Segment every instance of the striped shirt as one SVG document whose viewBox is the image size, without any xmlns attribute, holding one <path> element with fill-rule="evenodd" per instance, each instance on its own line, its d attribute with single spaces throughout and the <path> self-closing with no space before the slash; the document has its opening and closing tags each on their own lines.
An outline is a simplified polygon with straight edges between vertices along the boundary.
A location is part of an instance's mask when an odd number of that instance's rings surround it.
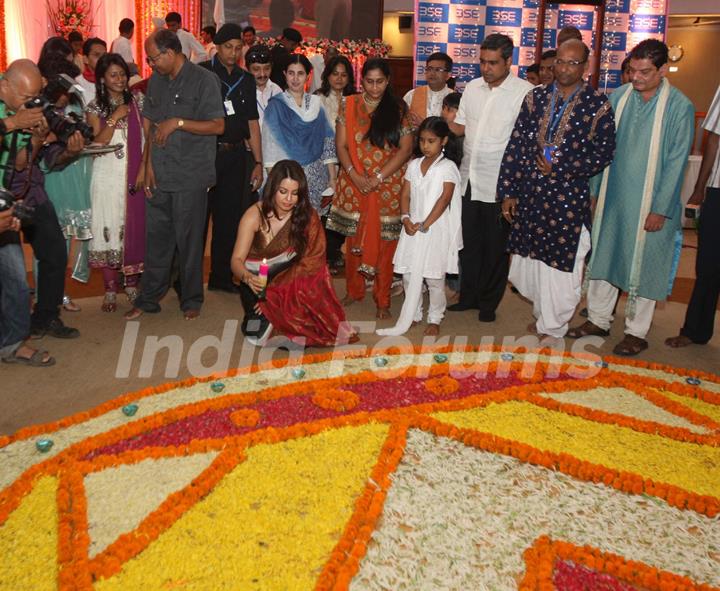
<svg viewBox="0 0 720 591">
<path fill-rule="evenodd" d="M 718 87 L 711 105 L 703 124 L 704 129 L 712 133 L 720 135 L 720 87 Z M 718 150 L 711 174 L 707 186 L 714 188 L 720 188 L 720 150 Z"/>
</svg>

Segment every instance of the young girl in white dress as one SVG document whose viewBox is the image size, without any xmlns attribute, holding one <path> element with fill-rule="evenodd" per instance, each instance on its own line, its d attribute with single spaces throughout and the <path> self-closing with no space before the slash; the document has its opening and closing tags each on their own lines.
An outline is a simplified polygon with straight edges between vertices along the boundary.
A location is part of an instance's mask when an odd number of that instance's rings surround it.
<svg viewBox="0 0 720 591">
<path fill-rule="evenodd" d="M 423 321 L 423 283 L 427 284 L 429 296 L 429 305 L 425 335 L 437 335 L 446 309 L 445 278 L 447 273 L 458 273 L 458 251 L 462 248 L 460 176 L 456 163 L 446 157 L 442 151 L 448 141 L 450 131 L 446 122 L 440 117 L 429 117 L 422 122 L 419 129 L 419 149 L 423 156 L 415 159 L 408 165 L 401 195 L 401 218 L 403 229 L 393 261 L 395 273 L 402 274 L 405 291 L 405 300 L 397 324 L 392 328 L 376 330 L 377 334 L 385 336 L 395 336 L 403 334 L 415 323 Z"/>
</svg>

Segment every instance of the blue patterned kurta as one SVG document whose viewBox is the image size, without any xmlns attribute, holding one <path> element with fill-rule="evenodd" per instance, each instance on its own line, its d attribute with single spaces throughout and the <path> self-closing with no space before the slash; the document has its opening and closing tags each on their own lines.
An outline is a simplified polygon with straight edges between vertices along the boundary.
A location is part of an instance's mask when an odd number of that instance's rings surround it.
<svg viewBox="0 0 720 591">
<path fill-rule="evenodd" d="M 583 225 L 590 229 L 591 221 L 589 179 L 602 170 L 612 161 L 615 149 L 615 129 L 613 112 L 606 97 L 585 83 L 570 100 L 556 128 L 551 143 L 556 146 L 550 175 L 544 177 L 538 169 L 535 160 L 537 155 L 542 155 L 548 128 L 550 124 L 553 86 L 536 88 L 527 95 L 517 119 L 502 161 L 497 191 L 500 199 L 518 198 L 517 213 L 512 225 L 508 248 L 511 253 L 539 260 L 551 267 L 566 272 L 572 272 Z M 554 111 L 559 112 L 562 106 L 559 92 Z"/>
</svg>

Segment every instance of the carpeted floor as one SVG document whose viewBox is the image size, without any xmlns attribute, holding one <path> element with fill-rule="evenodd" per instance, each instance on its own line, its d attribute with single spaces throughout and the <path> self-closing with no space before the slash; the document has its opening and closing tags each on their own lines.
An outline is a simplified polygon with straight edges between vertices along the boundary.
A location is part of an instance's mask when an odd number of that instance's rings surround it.
<svg viewBox="0 0 720 591">
<path fill-rule="evenodd" d="M 124 393 L 203 373 L 203 362 L 207 372 L 245 366 L 258 360 L 258 351 L 243 342 L 239 329 L 242 311 L 238 298 L 230 294 L 209 292 L 200 318 L 193 322 L 184 321 L 173 293 L 165 297 L 161 314 L 143 316 L 139 324 L 127 324 L 121 314 L 130 307 L 122 299 L 117 313 L 107 314 L 100 312 L 101 297 L 78 299 L 82 313 L 64 313 L 65 322 L 82 330 L 80 339 L 64 341 L 47 337 L 34 343 L 50 350 L 58 362 L 52 368 L 32 368 L 2 365 L 2 394 L 0 398 L 0 434 L 9 434 L 24 426 L 52 421 L 93 407 Z M 525 336 L 525 328 L 532 318 L 530 304 L 508 291 L 499 309 L 497 322 L 490 324 L 480 324 L 472 312 L 448 313 L 442 325 L 440 338 L 458 344 L 512 344 L 514 339 Z M 664 338 L 676 334 L 684 316 L 686 306 L 672 301 L 658 306 L 652 330 L 649 335 L 650 348 L 638 358 L 682 367 L 719 373 L 720 364 L 720 316 L 716 322 L 715 338 L 708 346 L 671 350 L 663 344 Z M 348 308 L 348 318 L 363 331 L 361 341 L 355 346 L 372 348 L 381 340 L 370 331 L 375 326 L 374 307 L 368 296 L 365 301 Z M 153 350 L 158 338 L 175 349 L 179 362 L 177 367 L 168 367 L 168 349 L 161 350 L 151 365 L 152 355 L 142 355 L 145 348 Z M 622 318 L 618 317 L 611 336 L 599 349 L 601 354 L 609 355 L 615 342 L 622 338 Z M 217 344 L 223 335 L 230 361 L 213 366 L 217 360 L 217 349 L 200 350 L 203 346 Z M 422 344 L 422 330 L 420 326 L 411 329 L 406 336 L 411 344 Z M 392 312 L 396 318 L 402 304 L 402 298 L 394 298 Z M 343 281 L 335 280 L 336 293 L 344 293 Z M 135 339 L 131 329 L 137 326 L 139 330 Z M 573 341 L 566 341 L 568 351 L 573 345 Z M 275 356 L 288 355 L 282 351 L 276 351 Z M 380 346 L 388 346 L 384 339 Z"/>
</svg>

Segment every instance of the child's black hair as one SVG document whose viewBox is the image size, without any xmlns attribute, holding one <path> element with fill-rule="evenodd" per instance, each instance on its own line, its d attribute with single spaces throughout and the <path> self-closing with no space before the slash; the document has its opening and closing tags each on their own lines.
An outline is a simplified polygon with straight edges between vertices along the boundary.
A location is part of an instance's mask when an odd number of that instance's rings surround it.
<svg viewBox="0 0 720 591">
<path fill-rule="evenodd" d="M 461 97 L 461 93 L 457 92 L 452 92 L 454 93 L 450 93 L 443 98 L 442 106 L 447 108 L 454 109 L 458 109 L 459 107 Z"/>
<path fill-rule="evenodd" d="M 435 135 L 441 139 L 449 138 L 443 150 L 444 156 L 459 166 L 462 159 L 462 140 L 454 135 L 450 130 L 449 126 L 442 117 L 433 116 L 425 119 L 420 125 L 417 132 L 417 137 L 420 137 L 421 132 L 428 131 Z M 418 157 L 422 155 L 419 149 L 419 143 L 416 153 Z"/>
</svg>

